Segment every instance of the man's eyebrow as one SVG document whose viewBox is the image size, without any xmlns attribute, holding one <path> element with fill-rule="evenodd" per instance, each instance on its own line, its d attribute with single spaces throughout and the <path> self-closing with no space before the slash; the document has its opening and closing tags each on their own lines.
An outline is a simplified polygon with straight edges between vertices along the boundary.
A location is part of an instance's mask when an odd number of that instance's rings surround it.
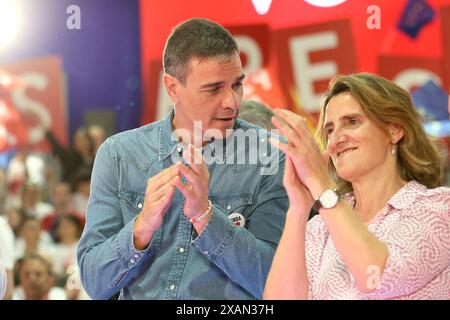
<svg viewBox="0 0 450 320">
<path fill-rule="evenodd" d="M 243 74 L 237 78 L 235 82 L 242 81 L 243 81 L 246 75 L 244 74 Z"/>
<path fill-rule="evenodd" d="M 217 82 L 209 83 L 205 84 L 200 87 L 202 89 L 206 89 L 216 87 L 222 86 L 225 82 L 223 81 L 219 81 Z M 242 74 L 242 75 L 237 78 L 236 78 L 235 82 L 243 81 L 244 77 L 245 79 L 245 74 Z"/>
<path fill-rule="evenodd" d="M 220 82 L 208 83 L 201 86 L 201 89 L 206 89 L 214 87 L 217 87 L 222 85 L 225 83 L 222 81 L 218 81 Z"/>
</svg>

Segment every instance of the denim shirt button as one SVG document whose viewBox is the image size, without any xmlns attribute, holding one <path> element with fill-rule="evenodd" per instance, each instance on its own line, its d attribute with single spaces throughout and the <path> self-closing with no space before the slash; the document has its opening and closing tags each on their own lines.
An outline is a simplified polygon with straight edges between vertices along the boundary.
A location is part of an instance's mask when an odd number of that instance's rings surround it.
<svg viewBox="0 0 450 320">
<path fill-rule="evenodd" d="M 173 283 L 171 286 L 170 284 L 170 289 L 173 290 L 175 289 L 175 285 Z"/>
<path fill-rule="evenodd" d="M 230 210 L 231 209 L 231 205 L 227 205 L 227 210 Z"/>
<path fill-rule="evenodd" d="M 180 253 L 183 253 L 185 251 L 183 247 L 180 247 L 179 250 Z"/>
<path fill-rule="evenodd" d="M 130 260 L 131 265 L 132 264 L 136 263 L 135 262 L 135 261 L 132 257 Z"/>
<path fill-rule="evenodd" d="M 140 255 L 136 254 L 135 253 L 134 258 L 138 259 L 136 258 L 139 258 L 139 256 Z"/>
<path fill-rule="evenodd" d="M 207 256 L 208 255 L 208 251 L 203 251 L 203 254 Z"/>
<path fill-rule="evenodd" d="M 139 209 L 142 209 L 143 206 L 142 203 L 139 203 L 138 206 Z"/>
</svg>

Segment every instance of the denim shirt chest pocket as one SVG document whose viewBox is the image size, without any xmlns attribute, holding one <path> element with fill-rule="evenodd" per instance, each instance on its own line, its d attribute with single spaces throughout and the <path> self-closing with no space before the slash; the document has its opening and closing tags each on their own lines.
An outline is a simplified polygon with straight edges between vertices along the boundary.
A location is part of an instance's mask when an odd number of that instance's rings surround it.
<svg viewBox="0 0 450 320">
<path fill-rule="evenodd" d="M 211 201 L 214 205 L 218 207 L 227 214 L 227 216 L 238 213 L 244 216 L 244 218 L 247 218 L 249 214 L 249 209 L 253 202 L 252 195 L 250 194 L 243 194 L 238 196 L 220 195 L 210 195 L 209 197 Z"/>
<path fill-rule="evenodd" d="M 122 209 L 124 224 L 126 224 L 137 216 L 141 211 L 143 207 L 144 203 L 144 194 L 136 192 L 125 190 L 120 190 L 118 195 L 120 199 L 120 204 Z"/>
</svg>

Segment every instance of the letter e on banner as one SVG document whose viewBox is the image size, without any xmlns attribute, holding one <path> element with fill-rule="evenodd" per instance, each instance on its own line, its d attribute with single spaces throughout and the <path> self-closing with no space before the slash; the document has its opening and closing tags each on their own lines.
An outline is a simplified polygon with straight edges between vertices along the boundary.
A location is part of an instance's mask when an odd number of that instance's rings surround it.
<svg viewBox="0 0 450 320">
<path fill-rule="evenodd" d="M 338 73 L 348 73 L 355 72 L 357 68 L 356 57 L 349 19 L 335 21 L 286 29 L 275 31 L 273 36 L 279 70 L 283 70 L 283 87 L 287 96 L 291 97 L 291 108 L 295 107 L 290 90 L 297 90 L 303 109 L 308 112 L 318 112 L 320 104 L 320 93 L 325 90 L 330 79 Z"/>
</svg>

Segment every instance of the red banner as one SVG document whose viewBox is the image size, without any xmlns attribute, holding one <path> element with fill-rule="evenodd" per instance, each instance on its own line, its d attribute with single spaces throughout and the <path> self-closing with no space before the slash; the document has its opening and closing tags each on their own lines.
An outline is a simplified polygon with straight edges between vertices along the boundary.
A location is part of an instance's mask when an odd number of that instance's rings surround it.
<svg viewBox="0 0 450 320">
<path fill-rule="evenodd" d="M 434 79 L 437 84 L 445 86 L 445 79 L 443 59 L 439 59 L 423 57 L 414 57 L 396 56 L 380 55 L 378 62 L 378 74 L 392 80 L 405 89 L 410 92 L 414 90 L 414 89 L 423 85 L 430 79 Z"/>
<path fill-rule="evenodd" d="M 270 31 L 268 25 L 248 25 L 246 26 L 229 26 L 227 28 L 232 34 L 238 45 L 243 68 L 243 72 L 247 75 L 266 67 L 269 63 L 270 37 Z"/>
<path fill-rule="evenodd" d="M 0 132 L 3 127 L 4 136 L 0 136 L 0 152 L 15 147 L 26 145 L 36 150 L 48 150 L 48 146 L 45 140 L 45 131 L 50 128 L 61 143 L 67 143 L 67 123 L 61 60 L 57 55 L 45 58 L 29 60 L 7 65 L 0 66 L 4 71 L 1 82 L 8 84 L 9 79 L 20 79 L 20 85 L 7 86 L 3 85 L 3 93 L 0 97 L 0 102 L 7 113 L 0 116 Z"/>
<path fill-rule="evenodd" d="M 440 12 L 441 18 L 441 28 L 442 36 L 443 52 L 445 71 L 446 80 L 445 81 L 446 86 L 445 89 L 450 93 L 450 6 L 446 6 L 441 8 Z M 449 106 L 449 113 L 450 111 L 450 105 Z M 450 98 L 448 103 L 450 104 Z"/>
</svg>

